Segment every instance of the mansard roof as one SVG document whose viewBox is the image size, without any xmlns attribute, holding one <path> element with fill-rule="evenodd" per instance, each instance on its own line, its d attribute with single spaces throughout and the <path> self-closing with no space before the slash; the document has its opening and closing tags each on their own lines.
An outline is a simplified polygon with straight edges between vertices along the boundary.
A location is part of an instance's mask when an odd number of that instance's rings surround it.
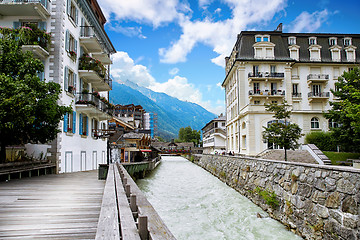
<svg viewBox="0 0 360 240">
<path fill-rule="evenodd" d="M 305 62 L 315 62 L 310 60 L 309 46 L 309 37 L 317 37 L 317 45 L 321 46 L 321 62 L 326 63 L 340 63 L 338 62 L 332 62 L 331 56 L 329 38 L 332 37 L 337 37 L 337 44 L 341 49 L 341 63 L 349 63 L 345 55 L 345 48 L 343 39 L 349 36 L 352 40 L 352 46 L 356 46 L 356 63 L 360 63 L 360 34 L 313 33 L 284 33 L 280 31 L 242 31 L 238 36 L 234 49 L 237 53 L 236 60 L 245 61 L 282 61 Z M 255 36 L 258 35 L 270 35 L 270 42 L 275 44 L 274 51 L 275 59 L 270 60 L 258 59 L 254 59 L 254 52 Z M 296 45 L 300 47 L 299 54 L 299 61 L 290 58 L 289 48 L 288 39 L 290 37 L 296 37 Z"/>
</svg>

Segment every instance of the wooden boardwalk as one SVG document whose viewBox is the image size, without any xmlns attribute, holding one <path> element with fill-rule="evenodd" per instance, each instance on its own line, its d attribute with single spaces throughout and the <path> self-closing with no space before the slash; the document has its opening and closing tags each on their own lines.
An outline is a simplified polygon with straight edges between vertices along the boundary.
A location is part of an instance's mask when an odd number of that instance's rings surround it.
<svg viewBox="0 0 360 240">
<path fill-rule="evenodd" d="M 0 182 L 0 239 L 95 239 L 98 222 L 104 189 L 105 181 L 97 180 L 97 171 L 82 172 L 54 175 L 48 175 L 5 182 Z"/>
</svg>

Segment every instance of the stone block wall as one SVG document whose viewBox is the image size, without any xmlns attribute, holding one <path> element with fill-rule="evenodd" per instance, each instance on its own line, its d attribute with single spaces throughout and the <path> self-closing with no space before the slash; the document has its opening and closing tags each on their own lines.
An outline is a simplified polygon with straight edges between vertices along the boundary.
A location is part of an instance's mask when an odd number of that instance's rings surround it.
<svg viewBox="0 0 360 240">
<path fill-rule="evenodd" d="M 268 212 L 271 217 L 283 223 L 292 231 L 306 239 L 360 239 L 359 223 L 360 203 L 360 170 L 352 168 L 288 162 L 249 158 L 215 155 L 193 155 L 192 159 L 197 164 L 210 172 L 248 198 L 263 209 Z"/>
</svg>

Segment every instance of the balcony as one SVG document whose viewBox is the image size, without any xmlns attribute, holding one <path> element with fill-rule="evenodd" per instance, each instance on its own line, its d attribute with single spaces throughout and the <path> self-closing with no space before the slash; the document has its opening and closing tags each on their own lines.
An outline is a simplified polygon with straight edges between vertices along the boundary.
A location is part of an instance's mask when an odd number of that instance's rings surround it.
<svg viewBox="0 0 360 240">
<path fill-rule="evenodd" d="M 107 79 L 106 77 L 103 81 L 99 82 L 94 82 L 92 85 L 94 89 L 100 92 L 103 91 L 108 91 L 112 90 L 112 80 L 109 76 Z"/>
<path fill-rule="evenodd" d="M 112 62 L 110 58 L 109 54 L 103 53 L 93 53 L 92 56 L 103 63 L 103 64 L 108 65 L 112 64 Z"/>
<path fill-rule="evenodd" d="M 96 34 L 93 26 L 80 26 L 81 29 L 80 34 L 80 43 L 83 47 L 87 49 L 88 52 L 93 53 L 101 53 L 103 52 L 103 48 Z"/>
<path fill-rule="evenodd" d="M 309 74 L 307 77 L 307 82 L 308 84 L 315 83 L 323 83 L 328 81 L 329 79 L 329 75 L 327 74 Z"/>
<path fill-rule="evenodd" d="M 284 73 L 272 72 L 264 72 L 266 73 L 258 72 L 254 73 L 250 72 L 249 74 L 248 72 L 248 76 L 249 82 L 250 82 L 254 80 L 259 81 L 283 81 L 284 77 Z"/>
<path fill-rule="evenodd" d="M 40 29 L 35 25 L 32 24 L 28 27 L 23 27 L 18 29 L 8 28 L 0 28 L 0 36 L 5 36 L 16 40 L 22 47 L 23 52 L 29 51 L 33 53 L 36 58 L 43 60 L 49 56 L 48 47 L 51 37 L 51 35 L 45 31 Z"/>
<path fill-rule="evenodd" d="M 107 138 L 114 134 L 115 133 L 117 132 L 115 130 L 107 129 L 92 129 L 92 137 L 97 139 L 102 138 Z"/>
<path fill-rule="evenodd" d="M 302 97 L 302 94 L 300 93 L 294 93 L 293 91 L 292 96 L 292 100 L 295 101 L 300 101 Z"/>
<path fill-rule="evenodd" d="M 44 20 L 50 17 L 50 12 L 49 8 L 50 2 L 49 0 L 0 0 L 0 16 L 39 16 Z"/>
<path fill-rule="evenodd" d="M 261 97 L 270 98 L 281 98 L 285 97 L 285 90 L 271 90 L 273 91 L 265 90 L 255 90 L 257 91 L 250 90 L 249 93 L 249 98 L 251 99 L 256 97 L 257 98 Z"/>
<path fill-rule="evenodd" d="M 330 92 L 309 92 L 308 95 L 309 102 L 311 102 L 315 100 L 320 101 L 326 101 L 330 96 Z"/>
<path fill-rule="evenodd" d="M 76 100 L 75 105 L 78 111 L 82 112 L 86 114 L 91 117 L 97 117 L 99 121 L 108 120 L 112 119 L 112 109 L 110 109 L 109 105 L 104 102 L 98 97 L 95 94 L 91 93 L 77 93 L 76 96 Z"/>
<path fill-rule="evenodd" d="M 87 55 L 83 55 L 83 56 L 79 58 L 79 75 L 84 81 L 88 83 L 92 83 L 94 88 L 99 91 L 110 91 L 112 88 L 112 80 L 107 74 L 107 70 L 100 61 L 91 57 Z"/>
</svg>

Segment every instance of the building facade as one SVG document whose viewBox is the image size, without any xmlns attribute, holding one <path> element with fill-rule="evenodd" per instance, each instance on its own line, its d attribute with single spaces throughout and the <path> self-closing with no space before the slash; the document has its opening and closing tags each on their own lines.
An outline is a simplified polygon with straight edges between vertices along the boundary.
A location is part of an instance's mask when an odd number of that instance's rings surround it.
<svg viewBox="0 0 360 240">
<path fill-rule="evenodd" d="M 330 90 L 335 88 L 335 83 L 344 71 L 348 71 L 360 64 L 360 34 L 283 33 L 281 27 L 274 31 L 245 31 L 240 33 L 230 56 L 226 58 L 226 77 L 222 84 L 225 89 L 226 100 L 227 134 L 227 151 L 249 155 L 256 155 L 269 148 L 278 148 L 263 142 L 262 135 L 263 128 L 273 121 L 272 113 L 266 112 L 264 104 L 273 103 L 280 103 L 286 99 L 292 110 L 291 122 L 298 124 L 302 129 L 304 134 L 314 131 L 328 131 L 335 123 L 329 121 L 323 117 L 323 113 L 330 109 L 330 101 L 336 100 Z M 299 142 L 304 143 L 304 136 Z"/>
<path fill-rule="evenodd" d="M 23 45 L 23 50 L 30 51 L 44 63 L 44 72 L 39 75 L 45 81 L 51 81 L 60 84 L 63 90 L 60 97 L 59 104 L 73 107 L 73 113 L 66 115 L 61 123 L 61 132 L 52 143 L 47 154 L 49 159 L 57 162 L 58 173 L 80 171 L 96 169 L 99 163 L 107 163 L 107 139 L 103 133 L 107 128 L 107 120 L 111 118 L 111 105 L 108 101 L 108 93 L 112 88 L 109 69 L 111 63 L 110 56 L 115 50 L 104 29 L 106 20 L 96 0 L 57 0 L 53 1 L 41 0 L 24 1 L 20 0 L 0 1 L 0 27 L 18 28 L 35 26 L 51 34 L 51 41 L 44 44 Z"/>
<path fill-rule="evenodd" d="M 221 153 L 225 151 L 226 149 L 226 117 L 222 115 L 219 116 L 219 117 L 212 120 L 208 123 L 202 128 L 203 149 L 203 153 L 207 154 L 214 153 Z"/>
</svg>

